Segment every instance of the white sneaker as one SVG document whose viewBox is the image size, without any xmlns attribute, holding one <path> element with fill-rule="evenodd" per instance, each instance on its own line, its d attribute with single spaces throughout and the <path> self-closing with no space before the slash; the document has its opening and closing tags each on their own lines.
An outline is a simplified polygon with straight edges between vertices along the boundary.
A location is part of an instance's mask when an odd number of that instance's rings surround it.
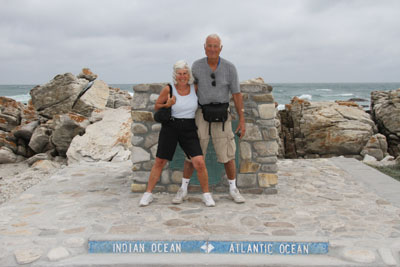
<svg viewBox="0 0 400 267">
<path fill-rule="evenodd" d="M 177 193 L 175 197 L 173 198 L 172 203 L 175 204 L 182 204 L 184 200 L 187 200 L 188 198 L 187 194 L 187 190 L 185 190 L 181 188 L 180 188 Z"/>
<path fill-rule="evenodd" d="M 215 205 L 215 203 L 212 197 L 211 193 L 203 193 L 202 197 L 202 201 L 204 202 L 207 207 L 214 207 Z"/>
<path fill-rule="evenodd" d="M 240 203 L 244 203 L 245 201 L 244 197 L 242 196 L 237 188 L 236 188 L 232 190 L 230 190 L 230 197 L 235 201 L 233 202 Z"/>
<path fill-rule="evenodd" d="M 153 201 L 153 198 L 152 193 L 145 192 L 142 197 L 139 203 L 139 205 L 140 207 L 147 206 Z"/>
</svg>

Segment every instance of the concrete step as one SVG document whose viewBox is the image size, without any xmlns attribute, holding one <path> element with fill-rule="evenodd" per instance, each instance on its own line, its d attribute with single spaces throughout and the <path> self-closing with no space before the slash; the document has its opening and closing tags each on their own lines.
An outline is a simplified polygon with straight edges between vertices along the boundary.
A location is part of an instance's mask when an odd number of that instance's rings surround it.
<svg viewBox="0 0 400 267">
<path fill-rule="evenodd" d="M 238 255 L 216 254 L 88 254 L 66 259 L 65 261 L 42 263 L 36 266 L 49 267 L 92 267 L 113 266 L 117 267 L 138 266 L 229 266 L 272 266 L 276 267 L 306 266 L 318 267 L 333 266 L 367 266 L 382 267 L 388 265 L 380 264 L 367 265 L 351 262 L 347 262 L 341 259 L 326 255 L 308 255 L 294 256 L 272 255 Z"/>
<path fill-rule="evenodd" d="M 87 254 L 80 255 L 56 262 L 40 263 L 40 266 L 76 267 L 101 266 L 322 266 L 393 266 L 384 257 L 380 258 L 371 250 L 360 250 L 344 247 L 341 241 L 329 242 L 326 238 L 310 237 L 296 237 L 248 236 L 198 236 L 194 237 L 186 236 L 154 236 L 108 235 L 94 235 L 88 239 Z"/>
</svg>

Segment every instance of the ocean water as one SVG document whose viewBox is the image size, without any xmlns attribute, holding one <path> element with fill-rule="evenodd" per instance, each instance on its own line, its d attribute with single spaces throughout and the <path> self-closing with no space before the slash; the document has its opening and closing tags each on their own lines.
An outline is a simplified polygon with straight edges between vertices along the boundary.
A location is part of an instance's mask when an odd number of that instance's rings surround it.
<svg viewBox="0 0 400 267">
<path fill-rule="evenodd" d="M 290 103 L 291 99 L 296 96 L 311 101 L 328 101 L 343 100 L 358 99 L 357 103 L 367 109 L 369 108 L 370 104 L 371 91 L 385 91 L 394 90 L 400 88 L 400 82 L 396 83 L 269 83 L 273 88 L 272 93 L 276 102 L 279 104 L 279 109 L 283 109 L 285 104 Z M 30 98 L 29 91 L 36 86 L 34 85 L 0 85 L 0 96 L 4 96 L 15 99 L 20 102 L 27 103 Z M 110 86 L 121 89 L 133 94 L 133 86 L 136 84 L 109 84 Z"/>
</svg>

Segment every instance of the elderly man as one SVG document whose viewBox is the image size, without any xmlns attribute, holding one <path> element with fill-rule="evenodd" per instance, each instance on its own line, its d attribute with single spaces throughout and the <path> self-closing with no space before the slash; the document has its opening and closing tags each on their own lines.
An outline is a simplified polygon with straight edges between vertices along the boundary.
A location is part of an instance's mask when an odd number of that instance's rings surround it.
<svg viewBox="0 0 400 267">
<path fill-rule="evenodd" d="M 196 113 L 196 124 L 198 128 L 198 133 L 203 153 L 205 156 L 210 138 L 211 137 L 217 156 L 219 162 L 224 164 L 225 170 L 228 178 L 231 198 L 237 203 L 244 203 L 245 201 L 236 186 L 236 177 L 235 154 L 236 146 L 231 124 L 231 117 L 228 110 L 228 116 L 226 121 L 214 122 L 206 121 L 203 115 L 206 111 L 207 105 L 217 103 L 226 107 L 232 93 L 236 110 L 239 117 L 239 125 L 235 131 L 242 139 L 246 130 L 245 126 L 243 101 L 236 69 L 232 63 L 220 57 L 222 48 L 220 36 L 213 34 L 207 37 L 204 46 L 206 57 L 200 59 L 194 62 L 192 68 L 193 75 L 197 86 L 197 93 L 200 106 Z M 185 161 L 182 185 L 172 202 L 178 204 L 182 203 L 187 197 L 187 187 L 194 169 L 192 164 L 189 161 Z"/>
</svg>

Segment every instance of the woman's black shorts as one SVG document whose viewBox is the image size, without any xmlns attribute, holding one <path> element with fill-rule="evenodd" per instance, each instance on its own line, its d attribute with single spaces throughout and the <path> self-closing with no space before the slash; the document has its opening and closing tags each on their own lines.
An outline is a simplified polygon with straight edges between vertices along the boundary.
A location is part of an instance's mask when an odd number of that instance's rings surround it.
<svg viewBox="0 0 400 267">
<path fill-rule="evenodd" d="M 176 149 L 177 143 L 179 144 L 189 159 L 196 156 L 202 155 L 202 151 L 197 133 L 197 128 L 195 123 L 195 119 L 175 119 L 165 124 L 163 124 L 159 135 L 158 146 L 156 157 L 163 159 L 172 160 Z"/>
</svg>

